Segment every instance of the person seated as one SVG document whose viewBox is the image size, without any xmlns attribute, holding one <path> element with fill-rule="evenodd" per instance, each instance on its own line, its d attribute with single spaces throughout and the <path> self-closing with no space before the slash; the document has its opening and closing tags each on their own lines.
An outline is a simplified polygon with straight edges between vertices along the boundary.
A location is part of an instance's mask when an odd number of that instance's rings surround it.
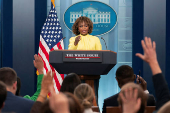
<svg viewBox="0 0 170 113">
<path fill-rule="evenodd" d="M 51 109 L 53 113 L 70 113 L 69 106 L 69 102 L 68 98 L 64 94 L 60 92 L 59 94 L 56 94 L 53 89 L 53 86 L 52 86 L 50 87 L 49 87 L 51 94 L 50 98 L 49 99 L 49 103 L 50 109 Z"/>
<path fill-rule="evenodd" d="M 118 101 L 123 113 L 143 113 L 145 112 L 145 108 L 147 103 L 147 97 L 148 97 L 147 95 L 140 86 L 132 82 L 130 83 L 128 83 L 123 86 L 122 87 L 118 97 Z M 128 106 L 136 108 L 134 107 L 138 106 L 138 109 L 137 109 L 132 112 L 133 111 L 129 112 L 128 109 L 129 109 Z M 130 106 L 133 101 L 134 100 L 129 100 L 134 98 L 136 99 L 136 103 L 133 104 L 133 106 Z M 125 105 L 126 103 L 127 105 Z"/>
<path fill-rule="evenodd" d="M 157 58 L 156 49 L 156 45 L 155 41 L 152 42 L 151 38 L 145 37 L 145 39 L 141 41 L 141 44 L 144 52 L 143 56 L 141 53 L 136 53 L 136 57 L 137 56 L 143 60 L 144 61 L 148 63 L 151 69 L 152 73 L 152 79 L 154 87 L 157 100 L 156 105 L 156 111 L 157 111 L 166 103 L 170 100 L 170 94 L 167 82 L 166 82 L 165 78 L 162 73 L 162 71 L 159 65 Z"/>
<path fill-rule="evenodd" d="M 42 105 L 40 109 L 40 113 L 53 113 L 53 112 L 50 108 L 49 103 L 49 99 L 47 99 Z"/>
<path fill-rule="evenodd" d="M 92 87 L 85 83 L 83 83 L 79 85 L 75 88 L 74 94 L 78 99 L 80 103 L 84 108 L 84 113 L 96 113 L 98 112 L 93 112 L 91 108 L 92 108 L 93 104 L 94 96 L 95 96 Z"/>
<path fill-rule="evenodd" d="M 26 98 L 31 100 L 36 101 L 37 98 L 40 93 L 41 89 L 41 84 L 44 74 L 43 72 L 44 64 L 42 59 L 39 55 L 35 54 L 34 57 L 34 61 L 33 62 L 34 66 L 38 71 L 39 74 L 37 76 L 37 89 L 35 93 L 31 96 L 27 95 L 26 95 L 22 98 Z M 18 76 L 17 78 L 17 88 L 16 95 L 19 96 L 20 96 L 21 82 L 20 78 Z"/>
<path fill-rule="evenodd" d="M 16 94 L 17 86 L 17 75 L 15 71 L 11 68 L 7 67 L 2 67 L 4 68 L 0 68 L 0 81 L 4 82 L 6 86 L 7 93 L 7 97 L 5 101 L 5 105 L 3 109 L 2 108 L 2 112 L 8 112 L 25 113 L 30 113 L 31 108 L 34 103 L 34 101 L 23 98 L 15 95 Z"/>
<path fill-rule="evenodd" d="M 7 94 L 7 92 L 5 84 L 1 81 L 0 82 L 0 113 L 1 113 L 2 108 L 4 107 Z"/>
<path fill-rule="evenodd" d="M 119 67 L 116 72 L 116 79 L 118 83 L 118 85 L 121 89 L 122 87 L 122 86 L 130 82 L 134 82 L 136 78 L 136 76 L 135 74 L 134 76 L 133 70 L 130 66 L 126 65 L 123 65 Z M 106 113 L 106 107 L 109 106 L 118 106 L 118 102 L 117 101 L 118 95 L 119 93 L 116 94 L 104 100 L 103 109 L 103 113 Z M 148 94 L 147 105 L 148 106 L 155 106 L 155 100 L 153 95 Z M 141 85 L 144 91 L 145 89 L 146 91 L 147 86 L 146 85 L 146 81 L 143 81 L 145 80 L 141 77 L 138 77 L 137 79 L 141 81 Z"/>
<path fill-rule="evenodd" d="M 68 99 L 69 109 L 70 113 L 83 113 L 83 109 L 77 98 L 71 93 L 67 92 L 64 93 Z"/>
<path fill-rule="evenodd" d="M 53 87 L 53 80 L 54 74 L 53 72 L 51 76 L 51 71 L 48 71 L 46 75 L 44 75 L 42 80 L 41 89 L 40 93 L 37 99 L 31 109 L 31 112 L 29 113 L 41 113 L 41 106 L 43 105 L 47 98 L 47 94 L 50 92 L 49 88 L 52 84 Z"/>
<path fill-rule="evenodd" d="M 170 108 L 169 99 L 170 101 L 170 94 L 169 90 L 168 85 L 162 73 L 162 71 L 160 67 L 157 59 L 156 48 L 156 43 L 151 41 L 151 38 L 145 37 L 145 39 L 141 41 L 141 44 L 144 52 L 143 56 L 141 53 L 136 53 L 136 55 L 144 61 L 148 63 L 151 69 L 153 77 L 152 75 L 152 78 L 156 95 L 157 100 L 156 105 L 156 111 L 152 112 L 155 113 L 166 113 L 170 111 L 167 111 L 167 108 Z M 122 113 L 135 113 L 140 109 L 139 104 L 140 106 L 140 101 L 137 101 L 137 98 L 128 96 L 128 98 L 126 95 L 126 99 L 123 99 L 124 98 L 122 94 L 120 96 L 122 97 L 123 103 L 124 104 L 123 106 L 124 112 Z M 124 109 L 125 107 L 126 109 L 126 110 Z"/>
<path fill-rule="evenodd" d="M 71 93 L 66 92 L 62 94 L 64 95 L 64 97 L 65 95 L 68 100 L 69 113 L 83 113 L 83 111 L 82 107 L 78 101 L 76 97 L 75 99 L 75 96 Z M 39 113 L 62 113 L 62 110 L 60 112 L 60 109 L 65 109 L 64 108 L 62 105 L 63 108 L 59 108 L 59 106 L 56 106 L 58 107 L 54 109 L 59 109 L 53 112 L 53 110 L 51 110 L 49 102 L 49 100 L 46 100 L 43 104 L 40 111 L 42 111 Z M 60 94 L 62 93 L 58 94 L 58 95 L 62 95 Z M 63 113 L 65 113 L 64 111 Z"/>
<path fill-rule="evenodd" d="M 80 84 L 81 84 L 81 81 L 78 75 L 74 73 L 69 73 L 64 79 L 61 86 L 60 91 L 61 92 L 69 92 L 73 94 L 74 93 L 74 89 Z"/>
<path fill-rule="evenodd" d="M 51 87 L 49 87 L 51 94 L 52 95 L 48 98 L 50 99 L 48 100 L 43 104 L 41 108 L 41 112 L 39 113 L 83 113 L 83 111 L 82 107 L 79 102 L 77 98 L 71 93 L 67 92 L 63 93 L 61 92 L 58 94 L 55 93 L 53 89 L 53 88 L 52 84 Z M 36 113 L 38 112 L 33 112 Z"/>
</svg>

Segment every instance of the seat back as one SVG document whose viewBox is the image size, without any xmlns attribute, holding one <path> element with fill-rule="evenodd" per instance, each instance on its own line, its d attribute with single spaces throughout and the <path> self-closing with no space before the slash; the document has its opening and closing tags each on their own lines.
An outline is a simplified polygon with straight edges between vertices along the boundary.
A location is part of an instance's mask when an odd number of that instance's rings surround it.
<svg viewBox="0 0 170 113">
<path fill-rule="evenodd" d="M 122 113 L 120 107 L 116 107 L 108 106 L 110 107 L 106 107 L 106 113 Z M 153 113 L 154 110 L 155 112 L 155 106 L 146 106 L 145 111 L 145 113 Z"/>
</svg>

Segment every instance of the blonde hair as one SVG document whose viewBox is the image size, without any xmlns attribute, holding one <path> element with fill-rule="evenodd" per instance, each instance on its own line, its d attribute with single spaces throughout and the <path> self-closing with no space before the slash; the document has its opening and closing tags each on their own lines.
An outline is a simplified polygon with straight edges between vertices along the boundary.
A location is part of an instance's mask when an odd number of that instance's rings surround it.
<svg viewBox="0 0 170 113">
<path fill-rule="evenodd" d="M 78 99 L 80 103 L 81 103 L 85 110 L 87 108 L 91 108 L 92 104 L 93 106 L 94 95 L 93 88 L 92 90 L 91 86 L 87 85 L 89 84 L 83 83 L 79 85 L 75 88 L 74 93 L 74 94 Z"/>
</svg>

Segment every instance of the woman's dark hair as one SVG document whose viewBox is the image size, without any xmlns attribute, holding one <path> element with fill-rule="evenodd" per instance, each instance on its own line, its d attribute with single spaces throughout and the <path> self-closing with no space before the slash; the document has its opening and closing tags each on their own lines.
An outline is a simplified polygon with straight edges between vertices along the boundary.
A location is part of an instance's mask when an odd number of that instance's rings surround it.
<svg viewBox="0 0 170 113">
<path fill-rule="evenodd" d="M 69 73 L 64 79 L 61 86 L 60 92 L 69 92 L 73 94 L 74 93 L 74 89 L 80 84 L 81 84 L 81 81 L 78 75 L 74 73 Z"/>
<path fill-rule="evenodd" d="M 16 96 L 20 96 L 21 83 L 21 81 L 19 77 L 17 75 L 17 87 Z"/>
<path fill-rule="evenodd" d="M 88 17 L 82 16 L 78 18 L 77 18 L 75 22 L 72 27 L 72 30 L 75 35 L 79 35 L 80 33 L 78 30 L 78 24 L 84 22 L 88 24 L 89 30 L 88 32 L 89 34 L 92 33 L 93 27 L 93 23 Z"/>
<path fill-rule="evenodd" d="M 50 108 L 49 104 L 49 100 L 46 100 L 42 105 L 40 110 L 41 112 L 39 113 L 53 113 L 51 109 Z"/>
<path fill-rule="evenodd" d="M 69 104 L 69 109 L 70 113 L 83 113 L 84 109 L 83 111 L 83 108 L 76 97 L 72 94 L 68 92 L 63 93 L 67 96 Z"/>
</svg>

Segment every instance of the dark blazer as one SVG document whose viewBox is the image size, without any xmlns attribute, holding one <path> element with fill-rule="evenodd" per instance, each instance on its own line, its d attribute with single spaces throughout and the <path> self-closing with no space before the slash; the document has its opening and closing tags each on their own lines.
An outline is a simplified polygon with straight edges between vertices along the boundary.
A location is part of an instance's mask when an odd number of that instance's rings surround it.
<svg viewBox="0 0 170 113">
<path fill-rule="evenodd" d="M 118 95 L 119 93 L 116 94 L 104 100 L 103 107 L 103 112 L 101 113 L 106 113 L 106 107 L 111 106 L 119 106 L 118 101 L 117 102 Z M 155 106 L 155 100 L 153 95 L 148 94 L 147 106 Z"/>
<path fill-rule="evenodd" d="M 17 96 L 16 96 L 12 93 L 8 91 L 7 92 L 7 97 L 5 101 L 5 105 L 3 109 L 2 108 L 2 112 L 8 112 L 23 113 L 30 113 L 30 111 L 34 103 L 34 101 L 30 100 Z"/>
<path fill-rule="evenodd" d="M 160 110 L 158 109 L 161 108 L 164 104 L 170 100 L 170 94 L 169 90 L 168 85 L 162 73 L 158 73 L 160 74 L 157 74 L 153 76 L 152 76 L 154 87 L 157 100 L 156 106 L 156 110 Z"/>
</svg>

